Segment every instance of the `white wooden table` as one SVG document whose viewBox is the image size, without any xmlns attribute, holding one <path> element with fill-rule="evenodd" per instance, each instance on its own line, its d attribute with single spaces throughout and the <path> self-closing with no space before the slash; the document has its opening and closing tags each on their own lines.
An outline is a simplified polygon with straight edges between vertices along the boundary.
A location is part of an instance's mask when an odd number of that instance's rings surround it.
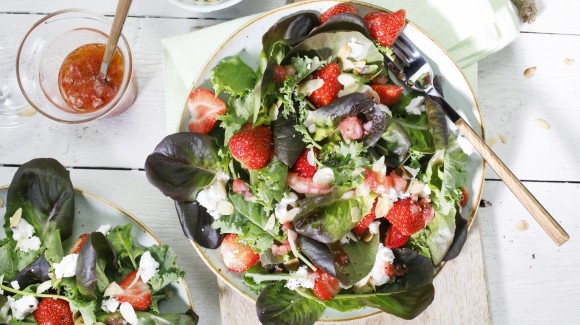
<svg viewBox="0 0 580 325">
<path fill-rule="evenodd" d="M 518 39 L 506 48 L 479 63 L 479 98 L 488 140 L 495 150 L 571 235 L 571 240 L 562 247 L 556 247 L 534 222 L 489 168 L 482 198 L 489 203 L 478 214 L 482 233 L 493 322 L 497 324 L 580 324 L 580 216 L 577 204 L 580 198 L 580 130 L 577 126 L 580 119 L 580 2 L 576 0 L 539 1 L 541 14 L 533 25 L 524 25 Z M 210 25 L 284 5 L 284 0 L 246 0 L 232 8 L 215 13 L 199 14 L 187 12 L 161 0 L 134 1 L 125 29 L 134 54 L 134 63 L 140 87 L 137 100 L 132 108 L 119 117 L 76 126 L 59 124 L 37 115 L 29 124 L 16 129 L 0 129 L 0 184 L 8 184 L 18 165 L 37 157 L 54 157 L 70 169 L 74 185 L 108 198 L 139 217 L 165 242 L 176 249 L 181 264 L 187 271 L 196 310 L 201 317 L 201 324 L 216 324 L 220 322 L 216 279 L 197 256 L 182 233 L 174 211 L 173 203 L 148 184 L 143 169 L 145 158 L 165 134 L 161 45 L 162 38 L 189 32 L 192 28 Z M 0 81 L 12 73 L 18 44 L 29 27 L 43 15 L 61 9 L 80 6 L 109 14 L 114 13 L 115 3 L 111 0 L 50 0 L 0 0 Z M 525 78 L 522 71 L 531 66 L 537 66 L 535 77 Z M 528 221 L 529 230 L 518 230 L 521 220 Z M 540 127 L 538 119 L 546 120 L 551 129 Z M 566 64 L 564 59 L 575 59 L 574 64 Z"/>
</svg>

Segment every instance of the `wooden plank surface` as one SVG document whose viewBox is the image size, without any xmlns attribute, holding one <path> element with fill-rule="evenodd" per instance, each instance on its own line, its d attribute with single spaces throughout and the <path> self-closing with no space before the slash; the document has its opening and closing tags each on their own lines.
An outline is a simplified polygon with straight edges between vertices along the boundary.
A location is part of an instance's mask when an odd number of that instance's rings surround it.
<svg viewBox="0 0 580 325">
<path fill-rule="evenodd" d="M 347 323 L 352 325 L 407 324 L 470 324 L 474 325 L 491 324 L 491 316 L 490 312 L 480 231 L 477 219 L 461 254 L 458 258 L 448 263 L 434 281 L 435 291 L 434 302 L 420 315 L 412 321 L 408 321 L 383 313 Z M 222 313 L 222 324 L 232 324 L 243 325 L 260 324 L 255 312 L 255 304 L 244 298 L 221 281 L 218 281 L 220 288 L 220 302 Z M 320 322 L 320 324 L 339 325 L 343 322 Z"/>
</svg>

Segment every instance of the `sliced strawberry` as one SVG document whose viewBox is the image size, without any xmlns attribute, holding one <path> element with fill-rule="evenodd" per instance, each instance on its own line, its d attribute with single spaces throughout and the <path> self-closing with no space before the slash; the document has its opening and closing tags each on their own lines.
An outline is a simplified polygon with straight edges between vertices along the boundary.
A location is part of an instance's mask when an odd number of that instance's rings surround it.
<svg viewBox="0 0 580 325">
<path fill-rule="evenodd" d="M 386 215 L 386 219 L 404 235 L 411 235 L 426 227 L 426 218 L 432 215 L 432 209 L 429 203 L 424 203 L 420 205 L 415 202 L 410 198 L 406 198 L 394 202 L 393 206 Z"/>
<path fill-rule="evenodd" d="M 288 74 L 287 68 L 284 66 L 280 65 L 276 65 L 274 66 L 273 77 L 273 81 L 276 82 L 284 82 L 286 77 Z"/>
<path fill-rule="evenodd" d="M 338 127 L 344 140 L 358 140 L 362 139 L 364 135 L 364 131 L 362 122 L 359 118 L 355 117 L 347 117 L 339 123 Z"/>
<path fill-rule="evenodd" d="M 398 11 L 393 13 L 371 12 L 365 15 L 364 20 L 367 27 L 372 38 L 378 41 L 380 45 L 387 47 L 393 45 L 395 40 L 402 31 L 405 25 L 405 17 L 406 13 L 404 9 Z"/>
<path fill-rule="evenodd" d="M 202 134 L 206 134 L 210 132 L 216 123 L 218 115 L 223 115 L 226 110 L 226 104 L 221 100 L 215 96 L 213 92 L 202 88 L 198 88 L 190 93 L 187 103 L 188 108 L 191 116 L 189 122 L 189 131 L 192 132 Z"/>
<path fill-rule="evenodd" d="M 71 254 L 78 254 L 88 237 L 88 234 L 82 234 L 74 243 L 71 248 L 70 251 Z"/>
<path fill-rule="evenodd" d="M 405 235 L 400 232 L 397 228 L 392 225 L 391 225 L 388 230 L 384 245 L 384 246 L 389 248 L 392 249 L 397 248 L 402 246 L 407 242 L 410 237 L 409 235 Z"/>
<path fill-rule="evenodd" d="M 459 203 L 460 206 L 463 207 L 466 205 L 469 199 L 469 195 L 466 188 L 464 186 L 461 190 L 461 199 Z"/>
<path fill-rule="evenodd" d="M 383 85 L 371 85 L 370 87 L 379 95 L 380 99 L 380 103 L 387 106 L 392 106 L 399 102 L 403 92 L 403 87 L 398 85 L 388 84 Z"/>
<path fill-rule="evenodd" d="M 37 308 L 34 312 L 34 317 L 37 323 L 41 325 L 74 325 L 73 315 L 71 311 L 70 306 L 68 302 L 62 299 L 45 298 L 40 301 Z"/>
<path fill-rule="evenodd" d="M 326 194 L 332 191 L 333 187 L 332 185 L 315 184 L 312 177 L 302 177 L 296 173 L 290 172 L 288 175 L 287 180 L 289 187 L 298 193 L 310 195 L 321 195 Z"/>
<path fill-rule="evenodd" d="M 323 86 L 313 92 L 309 97 L 312 102 L 318 107 L 326 106 L 336 99 L 338 96 L 338 92 L 341 90 L 342 86 L 338 80 L 338 76 L 340 75 L 340 69 L 337 63 L 330 63 L 325 67 L 317 71 L 313 75 L 313 79 L 322 79 L 324 82 Z"/>
<path fill-rule="evenodd" d="M 225 237 L 221 245 L 221 253 L 225 266 L 230 270 L 234 272 L 244 272 L 258 262 L 260 258 L 259 254 L 255 253 L 250 246 L 243 245 L 238 240 L 236 234 L 227 234 Z"/>
<path fill-rule="evenodd" d="M 292 167 L 291 171 L 296 173 L 302 177 L 313 177 L 316 172 L 318 168 L 314 159 L 309 160 L 308 156 L 313 154 L 316 158 L 319 152 L 317 148 L 306 148 L 301 154 L 297 160 Z"/>
<path fill-rule="evenodd" d="M 332 300 L 341 289 L 339 280 L 326 273 L 319 267 L 317 270 L 318 277 L 315 279 L 313 289 L 312 289 L 314 293 L 319 299 L 324 300 Z"/>
<path fill-rule="evenodd" d="M 228 143 L 229 150 L 233 157 L 242 163 L 246 168 L 254 170 L 263 168 L 268 164 L 273 154 L 272 133 L 271 129 L 265 125 L 261 125 L 254 128 L 251 123 L 246 123 L 239 132 L 232 136 Z"/>
<path fill-rule="evenodd" d="M 275 244 L 272 244 L 271 247 L 272 254 L 275 256 L 283 256 L 287 254 L 291 249 L 290 245 L 288 240 L 285 240 L 284 242 L 279 245 Z"/>
<path fill-rule="evenodd" d="M 371 84 L 374 85 L 386 85 L 388 82 L 388 78 L 385 76 L 377 76 L 371 80 Z"/>
<path fill-rule="evenodd" d="M 123 293 L 115 296 L 118 301 L 122 303 L 125 302 L 129 303 L 136 311 L 145 311 L 149 309 L 151 304 L 152 299 L 152 295 L 149 286 L 140 279 L 136 279 L 137 273 L 135 270 L 126 276 L 118 285 L 123 289 Z"/>
<path fill-rule="evenodd" d="M 356 235 L 361 236 L 365 233 L 364 232 L 368 229 L 368 227 L 376 218 L 375 210 L 378 199 L 375 199 L 373 206 L 370 213 L 365 216 L 352 230 Z"/>
<path fill-rule="evenodd" d="M 430 223 L 434 216 L 434 210 L 430 203 L 430 201 L 429 197 L 424 197 L 426 198 L 421 198 L 417 203 L 421 210 L 422 216 L 424 220 L 426 225 Z"/>
<path fill-rule="evenodd" d="M 320 23 L 322 24 L 326 22 L 327 20 L 336 15 L 344 13 L 349 13 L 358 14 L 357 10 L 351 5 L 346 3 L 342 3 L 334 6 L 328 9 L 327 11 L 320 15 Z"/>
<path fill-rule="evenodd" d="M 393 171 L 392 173 L 391 171 L 387 177 L 388 178 L 392 181 L 392 187 L 389 187 L 389 189 L 392 188 L 399 192 L 403 191 L 407 186 L 407 180 L 406 180 L 397 174 Z"/>
</svg>

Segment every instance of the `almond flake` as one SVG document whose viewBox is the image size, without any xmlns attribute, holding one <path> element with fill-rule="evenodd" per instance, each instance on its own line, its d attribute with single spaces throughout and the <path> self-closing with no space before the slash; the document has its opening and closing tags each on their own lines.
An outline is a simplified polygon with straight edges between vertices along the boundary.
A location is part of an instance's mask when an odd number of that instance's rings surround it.
<svg viewBox="0 0 580 325">
<path fill-rule="evenodd" d="M 530 78 L 534 76 L 537 68 L 535 67 L 530 67 L 525 70 L 524 73 L 523 73 L 526 78 Z"/>
<path fill-rule="evenodd" d="M 112 282 L 106 289 L 103 295 L 105 297 L 113 296 L 117 296 L 122 294 L 124 290 L 115 282 Z"/>
<path fill-rule="evenodd" d="M 539 127 L 548 130 L 551 128 L 551 125 L 545 120 L 541 118 L 538 118 L 534 120 L 534 123 Z"/>
<path fill-rule="evenodd" d="M 10 219 L 10 225 L 12 228 L 16 228 L 20 222 L 20 221 L 22 217 L 22 208 L 18 208 L 14 214 Z"/>
</svg>

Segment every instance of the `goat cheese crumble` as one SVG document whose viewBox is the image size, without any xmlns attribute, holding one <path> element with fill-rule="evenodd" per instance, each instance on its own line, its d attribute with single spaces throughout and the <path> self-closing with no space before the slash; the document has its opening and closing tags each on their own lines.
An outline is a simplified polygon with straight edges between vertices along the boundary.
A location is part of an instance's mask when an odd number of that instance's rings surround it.
<svg viewBox="0 0 580 325">
<path fill-rule="evenodd" d="M 35 297 L 30 295 L 26 295 L 19 299 L 15 300 L 13 297 L 9 296 L 8 301 L 13 317 L 17 320 L 22 320 L 37 309 L 38 305 L 38 301 Z"/>
<path fill-rule="evenodd" d="M 143 253 L 140 260 L 138 272 L 142 280 L 142 281 L 146 283 L 158 273 L 159 267 L 159 263 L 152 257 L 150 252 L 148 251 Z"/>
<path fill-rule="evenodd" d="M 291 290 L 295 290 L 300 287 L 307 288 L 313 288 L 316 277 L 316 273 L 308 274 L 308 270 L 307 266 L 300 266 L 296 272 L 291 272 L 289 273 L 295 277 L 287 281 L 285 286 Z"/>
<path fill-rule="evenodd" d="M 54 269 L 54 273 L 57 279 L 65 278 L 68 277 L 72 277 L 76 275 L 76 267 L 78 256 L 78 254 L 69 254 L 62 259 L 61 262 L 53 264 Z"/>
<path fill-rule="evenodd" d="M 205 207 L 210 215 L 217 219 L 229 211 L 224 210 L 225 204 L 220 204 L 220 202 L 225 202 L 231 204 L 228 200 L 226 188 L 226 184 L 230 177 L 220 172 L 216 177 L 213 183 L 207 188 L 199 192 L 196 199 L 201 206 Z"/>
</svg>

